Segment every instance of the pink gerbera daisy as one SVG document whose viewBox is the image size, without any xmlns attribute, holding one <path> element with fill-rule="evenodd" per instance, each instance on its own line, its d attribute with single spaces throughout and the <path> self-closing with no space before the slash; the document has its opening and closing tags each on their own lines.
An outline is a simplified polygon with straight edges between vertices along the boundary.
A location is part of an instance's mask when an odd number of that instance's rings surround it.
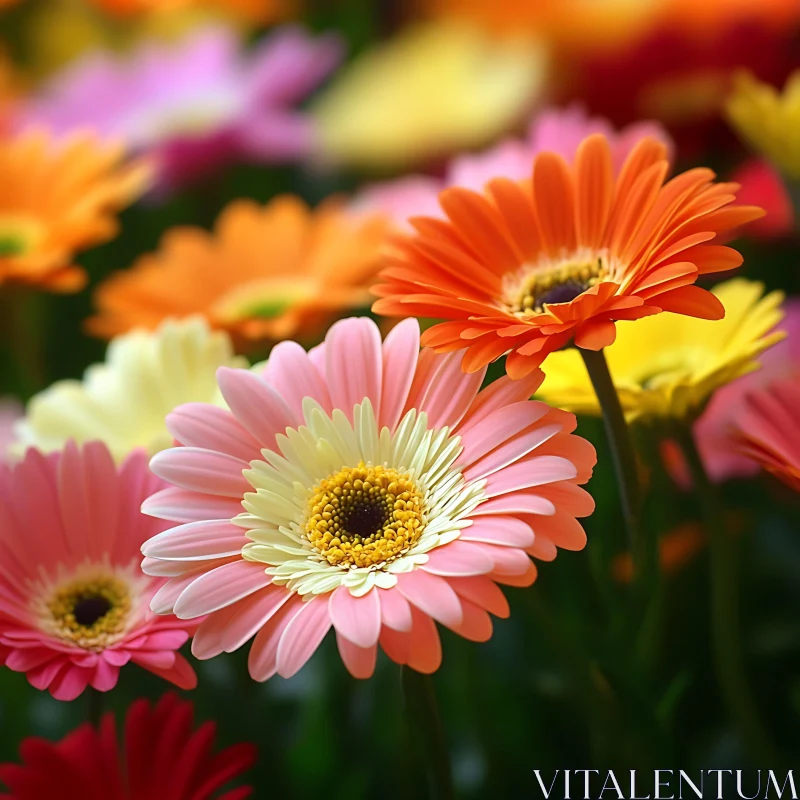
<svg viewBox="0 0 800 800">
<path fill-rule="evenodd" d="M 466 376 L 459 365 L 464 353 L 441 355 L 420 348 L 419 324 L 412 319 L 399 323 L 382 343 L 377 325 L 367 318 L 351 318 L 332 325 L 324 343 L 307 353 L 292 341 L 276 345 L 265 367 L 252 371 L 220 368 L 217 379 L 230 411 L 206 404 L 185 404 L 168 416 L 167 426 L 181 445 L 155 456 L 150 469 L 174 485 L 145 502 L 145 512 L 180 524 L 144 544 L 144 572 L 173 576 L 154 598 L 152 609 L 190 620 L 208 614 L 194 638 L 193 653 L 201 659 L 236 650 L 255 635 L 249 658 L 250 676 L 259 681 L 297 673 L 333 626 L 342 659 L 353 676 L 367 678 L 373 673 L 379 643 L 391 659 L 426 674 L 437 669 L 442 656 L 436 621 L 469 639 L 485 642 L 493 631 L 488 612 L 505 617 L 509 607 L 497 584 L 528 586 L 537 578 L 531 555 L 552 560 L 558 547 L 580 550 L 587 539 L 576 517 L 591 514 L 594 501 L 579 485 L 589 478 L 596 457 L 591 444 L 573 434 L 574 416 L 528 399 L 542 380 L 540 372 L 516 382 L 503 378 L 480 392 L 485 368 Z"/>
<path fill-rule="evenodd" d="M 127 711 L 122 747 L 119 742 L 112 713 L 106 714 L 98 729 L 86 723 L 55 744 L 32 736 L 21 743 L 20 752 L 23 764 L 0 764 L 0 783 L 7 786 L 10 794 L 0 794 L 0 800 L 106 800 L 239 800 L 251 796 L 252 788 L 244 785 L 218 795 L 219 790 L 254 764 L 256 756 L 255 746 L 248 744 L 237 744 L 214 753 L 215 723 L 207 722 L 194 731 L 192 704 L 173 695 L 166 695 L 153 707 L 144 699 L 133 703 Z"/>
<path fill-rule="evenodd" d="M 89 685 L 102 692 L 115 687 L 121 667 L 131 661 L 183 688 L 193 688 L 197 678 L 186 660 L 176 651 L 186 642 L 193 626 L 172 617 L 158 617 L 149 610 L 149 601 L 164 580 L 142 575 L 137 558 L 141 544 L 166 526 L 140 513 L 141 502 L 164 484 L 149 472 L 145 452 L 135 452 L 118 469 L 104 443 L 92 442 L 80 449 L 70 442 L 64 451 L 46 457 L 32 448 L 17 466 L 0 465 L 0 664 L 27 675 L 29 683 L 61 700 L 73 700 Z"/>
</svg>

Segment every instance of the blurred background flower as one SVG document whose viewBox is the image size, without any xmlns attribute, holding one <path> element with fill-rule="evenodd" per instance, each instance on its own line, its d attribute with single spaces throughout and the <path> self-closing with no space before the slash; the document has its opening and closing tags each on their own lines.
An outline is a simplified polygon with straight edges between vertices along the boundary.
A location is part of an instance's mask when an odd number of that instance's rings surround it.
<svg viewBox="0 0 800 800">
<path fill-rule="evenodd" d="M 320 134 L 320 160 L 371 170 L 395 170 L 447 155 L 455 150 L 484 145 L 520 121 L 541 98 L 547 73 L 547 48 L 540 42 L 516 38 L 494 38 L 468 25 L 436 23 L 411 27 L 391 40 L 366 53 L 342 71 L 314 105 L 313 112 Z"/>
<path fill-rule="evenodd" d="M 781 93 L 769 84 L 759 81 L 746 72 L 738 75 L 726 107 L 727 114 L 738 133 L 761 154 L 765 156 L 791 179 L 800 181 L 800 143 L 797 138 L 800 125 L 800 71 L 792 73 Z"/>
<path fill-rule="evenodd" d="M 308 155 L 314 147 L 314 133 L 311 121 L 293 107 L 327 75 L 341 57 L 341 44 L 335 35 L 313 37 L 300 28 L 291 27 L 275 31 L 248 54 L 236 32 L 219 25 L 189 32 L 177 42 L 161 44 L 145 40 L 133 54 L 123 56 L 97 52 L 86 56 L 57 75 L 20 108 L 18 126 L 22 129 L 37 125 L 61 133 L 89 129 L 104 137 L 122 141 L 133 151 L 147 154 L 155 162 L 160 189 L 164 190 L 215 171 L 234 158 L 281 162 Z"/>
<path fill-rule="evenodd" d="M 90 332 L 107 337 L 138 327 L 155 328 L 164 318 L 203 314 L 214 328 L 229 331 L 238 348 L 251 349 L 288 337 L 313 338 L 332 320 L 349 310 L 366 306 L 370 297 L 368 290 L 379 265 L 379 255 L 387 234 L 387 225 L 379 216 L 355 221 L 338 202 L 332 201 L 312 211 L 299 198 L 284 196 L 262 207 L 248 201 L 234 201 L 220 214 L 212 234 L 194 228 L 178 228 L 167 233 L 157 254 L 143 256 L 129 271 L 116 273 L 97 289 L 95 296 L 98 313 L 87 322 Z"/>
<path fill-rule="evenodd" d="M 0 141 L 0 283 L 16 283 L 56 291 L 77 291 L 85 285 L 86 273 L 71 262 L 76 252 L 113 238 L 117 230 L 115 213 L 137 197 L 147 185 L 150 173 L 148 166 L 141 162 L 126 163 L 121 147 L 101 143 L 86 134 L 55 142 L 45 133 L 31 133 Z"/>
<path fill-rule="evenodd" d="M 368 184 L 354 200 L 354 207 L 359 210 L 384 212 L 403 228 L 410 217 L 428 216 L 442 218 L 446 216 L 439 203 L 438 194 L 446 188 L 456 186 L 481 192 L 490 180 L 501 177 L 519 181 L 530 178 L 535 155 L 544 151 L 556 152 L 572 162 L 582 140 L 595 132 L 605 135 L 611 148 L 614 171 L 618 172 L 633 147 L 645 136 L 657 137 L 672 153 L 672 144 L 666 131 L 657 123 L 642 122 L 631 125 L 617 132 L 607 120 L 590 117 L 582 107 L 576 104 L 562 109 L 548 108 L 536 114 L 528 129 L 526 139 L 506 139 L 482 152 L 456 156 L 447 162 L 442 178 L 419 175 L 402 177 L 380 183 Z"/>
<path fill-rule="evenodd" d="M 752 393 L 746 398 L 742 412 L 735 420 L 735 432 L 742 452 L 766 470 L 796 491 L 800 491 L 800 422 L 797 417 L 800 406 L 800 382 L 796 375 L 791 379 L 777 380 L 760 390 Z"/>
<path fill-rule="evenodd" d="M 217 398 L 216 369 L 221 366 L 240 367 L 248 366 L 246 360 L 233 354 L 232 343 L 224 332 L 212 332 L 202 316 L 181 321 L 166 320 L 153 332 L 137 330 L 114 339 L 110 342 L 105 363 L 88 367 L 83 381 L 71 380 L 58 381 L 29 400 L 24 418 L 16 424 L 13 452 L 19 454 L 31 446 L 45 453 L 62 449 L 69 440 L 82 443 L 98 439 L 106 444 L 118 464 L 135 450 L 141 448 L 151 455 L 171 445 L 173 440 L 166 428 L 165 417 L 178 405 L 189 402 L 214 402 Z"/>
</svg>

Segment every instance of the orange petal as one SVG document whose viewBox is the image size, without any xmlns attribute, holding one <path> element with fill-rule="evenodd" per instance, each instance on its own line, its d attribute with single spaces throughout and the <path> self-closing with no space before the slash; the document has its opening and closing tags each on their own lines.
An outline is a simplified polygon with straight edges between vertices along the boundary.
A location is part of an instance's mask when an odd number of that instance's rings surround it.
<svg viewBox="0 0 800 800">
<path fill-rule="evenodd" d="M 716 320 L 723 319 L 725 315 L 725 309 L 720 300 L 708 291 L 695 285 L 673 289 L 652 299 L 654 304 L 656 304 L 663 310 L 703 319 Z"/>
</svg>

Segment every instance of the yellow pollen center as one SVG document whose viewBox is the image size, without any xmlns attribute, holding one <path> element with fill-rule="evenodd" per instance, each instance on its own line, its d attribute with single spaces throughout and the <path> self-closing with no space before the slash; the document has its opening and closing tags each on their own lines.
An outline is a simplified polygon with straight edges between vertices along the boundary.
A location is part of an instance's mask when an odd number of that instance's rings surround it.
<svg viewBox="0 0 800 800">
<path fill-rule="evenodd" d="M 50 625 L 56 635 L 86 649 L 101 650 L 113 643 L 124 629 L 131 607 L 130 597 L 127 585 L 116 577 L 104 575 L 92 578 L 84 578 L 62 586 L 57 589 L 45 605 L 51 616 Z"/>
<path fill-rule="evenodd" d="M 405 553 L 419 539 L 425 524 L 423 496 L 409 474 L 381 466 L 366 466 L 362 461 L 356 468 L 345 468 L 323 480 L 315 487 L 309 502 L 309 509 L 305 532 L 310 543 L 331 565 L 349 568 L 366 568 L 386 563 Z"/>
<path fill-rule="evenodd" d="M 547 304 L 570 302 L 592 286 L 603 280 L 607 272 L 607 266 L 602 256 L 589 259 L 580 259 L 563 262 L 551 268 L 537 269 L 525 275 L 510 294 L 508 305 L 511 312 L 523 316 L 532 313 L 540 313 Z"/>
</svg>

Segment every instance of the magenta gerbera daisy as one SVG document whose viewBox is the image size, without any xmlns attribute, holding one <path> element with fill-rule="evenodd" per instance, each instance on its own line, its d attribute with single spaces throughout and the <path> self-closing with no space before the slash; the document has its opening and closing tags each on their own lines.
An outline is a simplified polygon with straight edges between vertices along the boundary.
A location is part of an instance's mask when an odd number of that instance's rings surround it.
<svg viewBox="0 0 800 800">
<path fill-rule="evenodd" d="M 71 442 L 64 451 L 46 456 L 31 448 L 19 464 L 0 466 L 0 664 L 26 674 L 31 684 L 61 700 L 75 699 L 88 685 L 105 692 L 116 685 L 120 668 L 131 661 L 185 689 L 195 687 L 195 673 L 178 650 L 187 640 L 194 626 L 173 617 L 157 616 L 148 609 L 151 598 L 165 580 L 144 575 L 139 568 L 139 549 L 144 541 L 165 528 L 164 524 L 140 513 L 141 502 L 164 484 L 149 472 L 145 452 L 135 452 L 117 468 L 104 443 L 92 442 L 80 449 Z"/>
<path fill-rule="evenodd" d="M 581 549 L 587 539 L 576 518 L 591 513 L 594 501 L 579 485 L 589 478 L 596 457 L 591 444 L 573 434 L 574 416 L 528 399 L 542 380 L 540 372 L 516 382 L 504 378 L 480 392 L 485 368 L 466 376 L 459 367 L 463 352 L 440 355 L 421 349 L 418 322 L 404 320 L 382 341 L 375 322 L 353 318 L 332 325 L 324 343 L 307 353 L 292 341 L 276 345 L 266 365 L 253 371 L 220 368 L 218 382 L 230 411 L 206 404 L 182 405 L 167 418 L 169 429 L 181 445 L 155 456 L 150 469 L 173 485 L 145 502 L 144 511 L 179 524 L 143 545 L 145 573 L 173 576 L 154 598 L 152 609 L 190 619 L 208 615 L 193 640 L 193 653 L 201 659 L 236 650 L 255 636 L 249 659 L 250 675 L 257 680 L 296 674 L 333 626 L 342 660 L 355 678 L 372 675 L 379 645 L 391 659 L 426 674 L 437 669 L 442 655 L 436 621 L 471 640 L 486 641 L 493 631 L 489 613 L 505 617 L 510 611 L 498 584 L 529 586 L 538 574 L 530 555 L 552 560 L 558 547 Z"/>
</svg>

